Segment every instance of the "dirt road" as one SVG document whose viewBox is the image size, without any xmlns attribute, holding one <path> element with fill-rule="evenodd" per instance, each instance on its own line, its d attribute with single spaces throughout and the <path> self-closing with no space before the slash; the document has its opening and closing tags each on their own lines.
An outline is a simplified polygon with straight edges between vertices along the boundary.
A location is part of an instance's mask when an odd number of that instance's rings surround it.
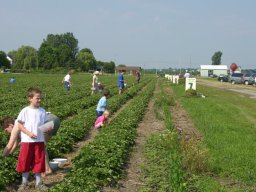
<svg viewBox="0 0 256 192">
<path fill-rule="evenodd" d="M 197 79 L 197 83 L 203 85 L 204 85 L 212 87 L 220 88 L 221 89 L 235 92 L 248 95 L 252 98 L 256 99 L 256 87 L 255 87 L 251 85 L 234 84 L 234 85 L 228 82 L 220 82 L 216 80 L 217 81 L 212 80 L 202 79 Z"/>
</svg>

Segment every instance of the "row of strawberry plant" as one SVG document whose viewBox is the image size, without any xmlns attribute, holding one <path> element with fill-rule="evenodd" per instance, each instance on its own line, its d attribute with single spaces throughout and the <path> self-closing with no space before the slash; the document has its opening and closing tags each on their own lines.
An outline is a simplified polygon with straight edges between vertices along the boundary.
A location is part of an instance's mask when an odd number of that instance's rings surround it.
<svg viewBox="0 0 256 192">
<path fill-rule="evenodd" d="M 86 83 L 87 87 L 79 82 L 81 82 L 81 79 L 77 79 L 75 85 L 70 92 L 65 92 L 62 87 L 55 83 L 50 85 L 51 82 L 55 82 L 57 77 L 53 76 L 53 77 L 47 79 L 50 86 L 44 87 L 45 82 L 41 79 L 42 84 L 39 84 L 39 87 L 43 88 L 43 107 L 47 110 L 52 112 L 61 118 L 61 119 L 71 115 L 75 114 L 77 109 L 81 107 L 86 108 L 91 106 L 87 104 L 91 97 L 90 95 L 91 91 L 89 86 L 90 82 Z M 25 94 L 27 88 L 21 88 L 21 87 L 34 85 L 33 82 L 36 79 L 32 79 L 30 82 L 26 81 L 18 83 L 20 84 L 12 85 L 12 89 L 8 92 L 8 96 L 1 95 L 0 100 L 1 98 L 5 99 L 0 105 L 0 118 L 6 115 L 8 115 L 16 117 L 20 109 L 27 104 L 26 96 L 26 92 Z M 101 77 L 108 86 L 105 88 L 110 89 L 117 93 L 117 88 L 116 83 L 114 80 L 115 76 L 106 76 Z M 10 84 L 3 86 L 7 89 Z M 83 100 L 87 98 L 87 100 L 84 104 Z M 15 103 L 12 97 L 13 95 L 15 98 Z"/>
<path fill-rule="evenodd" d="M 74 115 L 76 115 L 81 109 L 85 109 L 95 105 L 101 96 L 101 94 L 95 94 L 95 95 L 88 97 L 83 98 L 78 100 L 72 101 L 62 105 L 59 105 L 49 108 L 52 113 L 56 115 L 61 119 L 66 119 L 64 118 Z M 0 137 L 0 149 L 4 147 L 8 141 L 8 135 L 6 135 L 1 129 L 0 131 L 0 135 L 3 137 Z M 112 87 L 112 90 L 109 91 L 113 93 L 110 95 L 113 95 L 114 89 L 113 85 Z M 15 112 L 17 112 L 16 110 Z"/>
<path fill-rule="evenodd" d="M 61 119 L 65 119 L 65 118 L 70 116 L 75 115 L 82 109 L 86 109 L 96 104 L 99 99 L 101 96 L 101 94 L 97 94 L 92 96 L 83 98 L 78 100 L 68 102 L 62 105 L 58 105 L 48 108 L 48 112 L 49 111 L 56 115 Z M 8 138 L 7 134 L 6 136 L 0 129 L 0 135 L 3 137 L 0 137 L 0 149 L 4 147 L 6 145 Z M 115 92 L 116 86 L 112 86 L 114 85 L 110 86 L 109 85 L 111 97 Z M 143 85 L 148 80 L 144 80 L 141 85 Z M 132 90 L 127 92 L 129 94 Z M 6 115 L 8 114 L 5 110 Z M 12 111 L 14 111 L 13 108 Z M 17 113 L 17 111 L 14 112 Z"/>
<path fill-rule="evenodd" d="M 163 118 L 165 125 L 166 131 L 162 133 L 156 133 L 151 136 L 147 141 L 144 152 L 145 160 L 144 166 L 142 168 L 143 177 L 143 182 L 145 185 L 138 191 L 162 191 L 171 192 L 169 191 L 184 192 L 186 189 L 186 184 L 184 180 L 184 173 L 182 169 L 182 164 L 181 151 L 177 131 L 173 129 L 173 125 L 171 119 L 170 105 L 174 104 L 173 96 L 167 95 L 164 90 L 163 81 L 161 81 L 160 87 L 161 91 L 155 95 L 155 108 L 156 114 L 163 114 Z"/>
<path fill-rule="evenodd" d="M 78 88 L 77 87 L 75 91 L 65 92 L 59 88 L 53 89 L 48 87 L 43 89 L 43 107 L 48 110 L 50 110 L 56 114 L 58 116 L 60 112 L 60 117 L 66 117 L 73 114 L 77 108 L 79 101 L 86 98 L 90 98 L 91 91 L 86 91 Z M 17 93 L 10 93 L 10 97 L 5 97 L 6 100 L 0 105 L 0 117 L 5 115 L 16 116 L 21 108 L 27 104 L 27 101 L 25 93 L 23 94 L 19 93 L 17 88 Z M 106 87 L 106 88 L 115 90 L 114 89 L 114 83 L 113 83 Z M 12 94 L 16 94 L 16 98 L 14 103 L 14 100 L 10 98 Z M 70 107 L 68 106 L 67 105 L 66 109 L 60 109 L 68 104 L 69 105 L 74 105 Z M 80 107 L 88 106 L 86 104 L 84 105 Z M 23 96 L 19 97 L 19 94 Z"/>
<path fill-rule="evenodd" d="M 73 118 L 68 119 L 62 122 L 61 128 L 59 129 L 58 134 L 51 139 L 47 145 L 48 152 L 50 157 L 54 157 L 61 156 L 66 153 L 72 150 L 73 144 L 78 141 L 82 139 L 88 132 L 93 125 L 94 122 L 96 118 L 96 109 L 94 105 L 86 110 L 82 110 Z M 116 95 L 108 99 L 108 109 L 113 113 L 119 109 L 123 104 L 133 97 L 145 86 L 147 82 L 144 82 L 127 90 L 124 94 L 120 95 Z"/>
<path fill-rule="evenodd" d="M 14 111 L 19 111 L 22 106 L 26 105 L 26 91 L 28 87 L 33 86 L 39 86 L 43 91 L 44 103 L 44 107 L 47 109 L 49 106 L 65 104 L 64 103 L 79 99 L 90 95 L 91 76 L 85 75 L 74 75 L 74 84 L 70 92 L 65 92 L 61 83 L 62 75 L 27 74 L 25 75 L 17 75 L 17 83 L 10 84 L 7 78 L 9 76 L 3 77 L 3 82 L 1 82 L 0 93 L 1 94 L 0 101 L 1 105 L 0 106 L 0 118 L 1 116 L 1 112 L 6 110 L 11 112 Z M 103 77 L 107 84 L 114 83 L 114 78 Z M 17 110 L 11 110 L 15 108 Z M 111 78 L 112 82 L 109 80 Z"/>
<path fill-rule="evenodd" d="M 142 118 L 145 109 L 149 100 L 152 95 L 155 85 L 155 81 L 153 81 L 142 91 L 144 92 L 133 98 L 133 99 L 126 108 L 127 109 L 121 111 L 120 114 L 105 127 L 101 130 L 100 134 L 96 137 L 92 143 L 82 149 L 79 155 L 75 158 L 72 171 L 68 175 L 61 184 L 59 184 L 52 188 L 51 191 L 98 191 L 102 186 L 110 184 L 113 182 L 117 182 L 121 175 L 124 165 L 127 161 L 131 148 L 134 145 L 136 136 L 136 129 L 138 124 Z"/>
<path fill-rule="evenodd" d="M 66 153 L 71 151 L 73 149 L 74 143 L 80 140 L 87 134 L 94 122 L 96 117 L 95 110 L 95 106 L 94 106 L 84 110 L 81 109 L 79 113 L 73 117 L 62 122 L 61 128 L 59 130 L 57 135 L 53 137 L 47 145 L 48 152 L 50 157 L 56 157 L 61 156 Z M 15 180 L 19 175 L 15 171 L 16 154 L 14 157 L 6 158 L 0 158 L 0 163 L 4 165 L 4 169 L 0 173 L 0 189 L 3 188 L 7 184 Z M 127 90 L 124 94 L 120 95 L 116 95 L 110 98 L 108 102 L 109 102 L 109 107 L 111 111 L 115 112 L 123 104 L 129 99 L 130 99 L 140 91 L 145 85 L 148 81 L 144 81 L 144 82 Z"/>
</svg>

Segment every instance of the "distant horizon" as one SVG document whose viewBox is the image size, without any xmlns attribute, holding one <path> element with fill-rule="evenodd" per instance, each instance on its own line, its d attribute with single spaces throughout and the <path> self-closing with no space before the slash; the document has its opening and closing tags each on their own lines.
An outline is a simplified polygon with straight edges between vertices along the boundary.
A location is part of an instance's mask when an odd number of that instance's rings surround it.
<svg viewBox="0 0 256 192">
<path fill-rule="evenodd" d="M 102 61 L 113 61 L 117 64 L 126 64 L 127 66 L 140 65 L 145 68 L 164 68 L 175 67 L 188 68 L 211 63 L 211 58 L 214 53 L 218 51 L 222 52 L 222 63 L 229 65 L 234 62 L 243 68 L 255 68 L 256 64 L 255 54 L 256 34 L 256 11 L 256 0 L 248 0 L 244 1 L 236 0 L 223 0 L 205 1 L 199 0 L 187 1 L 161 0 L 157 1 L 151 0 L 111 0 L 91 1 L 87 0 L 65 1 L 54 1 L 46 0 L 36 2 L 32 0 L 21 1 L 15 0 L 11 1 L 2 1 L 0 9 L 0 25 L 2 26 L 0 40 L 0 50 L 7 52 L 17 49 L 23 45 L 28 45 L 38 49 L 48 34 L 62 34 L 68 32 L 72 32 L 79 42 L 79 49 L 88 48 L 92 50 L 96 59 Z"/>
</svg>

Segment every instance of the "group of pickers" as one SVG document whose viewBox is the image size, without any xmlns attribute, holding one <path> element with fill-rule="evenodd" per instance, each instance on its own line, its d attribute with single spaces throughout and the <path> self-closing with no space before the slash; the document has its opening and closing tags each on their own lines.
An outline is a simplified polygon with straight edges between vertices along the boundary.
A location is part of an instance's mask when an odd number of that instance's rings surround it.
<svg viewBox="0 0 256 192">
<path fill-rule="evenodd" d="M 27 98 L 29 102 L 29 105 L 22 109 L 16 119 L 7 116 L 2 119 L 2 126 L 5 132 L 10 135 L 9 141 L 3 152 L 3 156 L 5 157 L 14 152 L 18 145 L 20 145 L 20 151 L 17 162 L 16 171 L 22 174 L 22 182 L 17 191 L 25 191 L 28 185 L 28 181 L 30 172 L 34 173 L 35 179 L 35 189 L 42 191 L 47 191 L 48 187 L 42 182 L 42 177 L 52 173 L 52 170 L 49 165 L 49 159 L 48 154 L 45 148 L 45 145 L 53 135 L 55 135 L 60 125 L 60 119 L 55 115 L 45 111 L 42 107 L 40 107 L 42 96 L 42 91 L 36 87 L 30 87 L 27 91 Z M 102 91 L 103 95 L 98 102 L 96 112 L 97 117 L 94 126 L 97 129 L 102 128 L 108 121 L 110 113 L 107 109 L 107 99 L 109 95 L 109 90 L 105 89 L 98 81 L 99 72 L 97 71 L 93 73 L 92 94 Z M 123 72 L 118 75 L 118 82 L 119 94 L 122 94 L 126 83 L 124 79 Z M 71 86 L 71 71 L 63 78 L 64 89 L 69 91 Z M 46 123 L 52 121 L 54 126 L 50 126 L 43 130 L 39 129 L 44 125 L 49 125 Z M 139 71 L 136 76 L 137 82 L 141 81 Z"/>
</svg>

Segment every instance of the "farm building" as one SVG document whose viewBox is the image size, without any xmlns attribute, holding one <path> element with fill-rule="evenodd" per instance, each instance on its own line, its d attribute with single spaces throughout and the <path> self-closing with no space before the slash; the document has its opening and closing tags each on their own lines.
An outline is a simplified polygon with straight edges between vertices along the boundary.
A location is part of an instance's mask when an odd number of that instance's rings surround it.
<svg viewBox="0 0 256 192">
<path fill-rule="evenodd" d="M 201 77 L 208 77 L 212 75 L 215 75 L 220 76 L 218 75 L 223 74 L 227 75 L 228 71 L 228 69 L 227 65 L 200 65 L 200 73 Z"/>
<path fill-rule="evenodd" d="M 136 73 L 136 71 L 140 71 L 141 69 L 141 67 L 137 66 L 116 66 L 115 69 L 115 74 L 117 74 L 117 73 L 122 71 L 126 74 L 135 75 Z"/>
</svg>

